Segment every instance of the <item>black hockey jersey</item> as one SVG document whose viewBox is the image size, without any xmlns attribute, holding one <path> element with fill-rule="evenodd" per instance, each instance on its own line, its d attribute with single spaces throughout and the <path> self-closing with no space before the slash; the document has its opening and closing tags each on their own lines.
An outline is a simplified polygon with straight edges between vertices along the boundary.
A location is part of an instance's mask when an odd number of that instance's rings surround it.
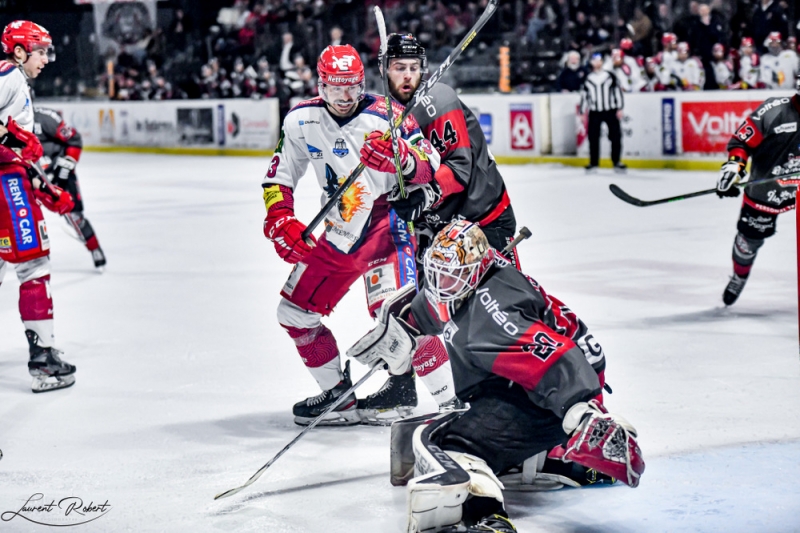
<svg viewBox="0 0 800 533">
<path fill-rule="evenodd" d="M 417 294 L 411 305 L 413 321 L 425 335 L 442 334 L 451 362 L 457 396 L 464 400 L 484 381 L 501 377 L 521 385 L 535 404 L 563 417 L 566 409 L 588 391 L 598 394 L 601 390 L 598 374 L 605 369 L 605 358 L 602 348 L 588 331 L 587 327 L 563 302 L 547 294 L 536 281 L 520 272 L 504 260 L 498 260 L 496 265 L 486 274 L 474 293 L 453 316 L 451 321 L 443 325 L 438 322 L 423 291 Z M 564 387 L 565 375 L 570 386 Z"/>
<path fill-rule="evenodd" d="M 743 121 L 730 140 L 727 146 L 729 156 L 738 156 L 746 160 L 751 156 L 751 182 L 800 172 L 800 132 L 797 127 L 800 120 L 800 102 L 797 95 L 790 97 L 770 98 L 764 102 Z"/>
<path fill-rule="evenodd" d="M 489 150 L 479 122 L 473 113 L 458 97 L 452 88 L 442 83 L 436 83 L 430 92 L 412 112 L 424 134 L 441 156 L 441 164 L 434 177 L 442 188 L 445 198 L 441 205 L 429 212 L 425 212 L 418 224 L 430 227 L 436 232 L 452 220 L 458 217 L 484 225 L 496 218 L 510 204 L 503 179 Z"/>
<path fill-rule="evenodd" d="M 52 109 L 34 106 L 34 132 L 40 140 L 44 150 L 44 156 L 54 160 L 58 157 L 69 156 L 78 161 L 82 150 L 82 139 L 79 132 L 64 122 L 60 114 Z"/>
</svg>

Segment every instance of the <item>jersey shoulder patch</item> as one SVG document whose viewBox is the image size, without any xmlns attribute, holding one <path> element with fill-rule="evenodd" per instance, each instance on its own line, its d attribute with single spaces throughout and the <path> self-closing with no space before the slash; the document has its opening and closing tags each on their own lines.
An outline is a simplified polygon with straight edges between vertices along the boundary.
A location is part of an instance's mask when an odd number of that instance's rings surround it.
<svg viewBox="0 0 800 533">
<path fill-rule="evenodd" d="M 294 111 L 299 109 L 311 107 L 324 107 L 325 103 L 321 97 L 315 97 L 315 98 L 303 101 L 294 106 L 289 112 Z"/>
<path fill-rule="evenodd" d="M 0 77 L 6 76 L 13 72 L 17 68 L 14 64 L 8 61 L 0 60 Z"/>
</svg>

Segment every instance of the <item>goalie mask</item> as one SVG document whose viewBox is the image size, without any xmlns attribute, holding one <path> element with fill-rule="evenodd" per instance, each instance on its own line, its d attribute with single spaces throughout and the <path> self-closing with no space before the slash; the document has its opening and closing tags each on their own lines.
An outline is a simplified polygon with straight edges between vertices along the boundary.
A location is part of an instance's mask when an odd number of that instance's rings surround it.
<svg viewBox="0 0 800 533">
<path fill-rule="evenodd" d="M 462 220 L 450 223 L 436 235 L 433 242 L 424 255 L 425 284 L 425 295 L 436 311 L 439 319 L 444 323 L 449 322 L 463 303 L 475 290 L 483 277 L 495 260 L 496 252 L 491 248 L 485 235 L 477 224 Z"/>
</svg>

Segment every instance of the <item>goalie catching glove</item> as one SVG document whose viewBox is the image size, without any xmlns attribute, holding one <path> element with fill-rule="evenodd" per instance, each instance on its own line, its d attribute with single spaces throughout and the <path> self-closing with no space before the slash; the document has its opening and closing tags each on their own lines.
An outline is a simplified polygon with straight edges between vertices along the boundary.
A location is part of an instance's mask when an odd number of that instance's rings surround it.
<svg viewBox="0 0 800 533">
<path fill-rule="evenodd" d="M 567 412 L 563 421 L 563 429 L 570 437 L 562 458 L 564 462 L 572 461 L 617 479 L 632 487 L 637 487 L 645 466 L 641 451 L 636 440 L 637 433 L 633 426 L 623 418 L 609 413 L 603 405 L 594 400 L 574 404 Z"/>
<path fill-rule="evenodd" d="M 416 351 L 419 332 L 399 316 L 407 309 L 416 292 L 416 285 L 412 282 L 397 291 L 383 302 L 378 315 L 378 325 L 347 350 L 347 356 L 355 359 L 360 363 L 370 366 L 384 362 L 388 365 L 390 373 L 394 375 L 402 375 L 410 370 L 412 362 L 412 354 Z"/>
<path fill-rule="evenodd" d="M 749 176 L 745 169 L 746 161 L 740 157 L 731 155 L 730 159 L 723 164 L 720 171 L 720 176 L 718 180 L 716 193 L 720 198 L 727 197 L 736 197 L 741 193 L 736 185 L 742 185 L 748 182 Z"/>
</svg>

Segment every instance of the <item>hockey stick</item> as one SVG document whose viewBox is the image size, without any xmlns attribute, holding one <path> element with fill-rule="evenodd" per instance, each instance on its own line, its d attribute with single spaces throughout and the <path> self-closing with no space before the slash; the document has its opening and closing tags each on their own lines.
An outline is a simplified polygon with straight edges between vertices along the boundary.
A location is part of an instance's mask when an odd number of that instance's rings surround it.
<svg viewBox="0 0 800 533">
<path fill-rule="evenodd" d="M 528 238 L 532 235 L 530 231 L 527 227 L 521 227 L 519 234 L 499 253 L 505 254 L 511 251 L 520 243 L 524 240 Z"/>
<path fill-rule="evenodd" d="M 370 377 L 378 370 L 384 369 L 386 365 L 378 364 L 371 368 L 366 375 L 353 385 L 322 413 L 306 427 L 290 442 L 269 461 L 254 474 L 241 486 L 220 493 L 215 496 L 214 500 L 228 497 L 236 494 L 252 484 L 262 476 L 265 471 L 309 431 L 313 428 L 337 407 Z"/>
<path fill-rule="evenodd" d="M 680 195 L 666 198 L 649 201 L 641 200 L 630 195 L 614 184 L 610 184 L 609 188 L 612 193 L 621 200 L 634 206 L 643 207 L 662 204 L 710 194 L 715 193 L 717 189 L 715 188 Z"/>
<path fill-rule="evenodd" d="M 431 77 L 417 89 L 413 102 L 406 106 L 403 112 L 395 121 L 395 128 L 400 126 L 413 109 L 427 96 L 431 89 L 473 40 L 477 34 L 493 15 L 498 5 L 498 0 L 489 0 L 484 12 L 472 28 Z M 314 230 L 323 220 L 344 193 L 362 173 L 365 169 L 365 165 L 360 162 L 350 175 L 334 193 L 321 210 L 308 225 L 302 236 L 306 241 Z M 383 140 L 389 140 L 390 130 L 384 133 Z"/>
<path fill-rule="evenodd" d="M 676 196 L 649 201 L 641 200 L 630 195 L 614 184 L 610 184 L 609 188 L 612 193 L 620 199 L 627 203 L 640 207 L 644 207 L 672 202 L 705 195 L 712 194 L 718 190 L 715 188 L 694 192 Z M 762 180 L 756 180 L 760 183 L 768 181 L 777 181 L 784 186 L 796 184 L 791 182 L 796 182 L 800 176 L 800 172 Z M 736 186 L 743 187 L 752 182 L 749 181 Z M 788 183 L 780 183 L 785 180 Z"/>
<path fill-rule="evenodd" d="M 379 6 L 375 5 L 374 10 L 380 41 L 381 67 L 381 75 L 390 134 L 399 191 L 401 198 L 406 198 L 407 194 L 405 190 L 401 164 L 399 157 L 399 142 L 397 138 L 397 132 L 394 126 L 394 110 L 392 104 L 388 76 L 388 40 L 384 16 Z"/>
</svg>

